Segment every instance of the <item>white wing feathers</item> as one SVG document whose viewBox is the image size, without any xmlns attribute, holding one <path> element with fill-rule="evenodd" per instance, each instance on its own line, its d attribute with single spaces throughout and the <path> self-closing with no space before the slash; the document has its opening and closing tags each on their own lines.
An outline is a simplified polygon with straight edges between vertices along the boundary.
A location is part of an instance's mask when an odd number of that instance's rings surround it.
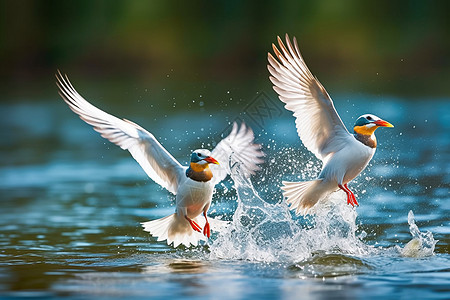
<svg viewBox="0 0 450 300">
<path fill-rule="evenodd" d="M 122 120 L 99 109 L 88 102 L 76 91 L 66 76 L 64 78 L 59 71 L 56 77 L 60 95 L 69 106 L 72 111 L 79 115 L 82 120 L 91 125 L 105 138 L 119 146 L 124 150 L 128 150 L 152 180 L 159 184 L 174 194 L 176 194 L 179 178 L 184 175 L 184 169 L 162 145 L 157 141 L 153 135 L 138 125 L 128 120 Z"/>
<path fill-rule="evenodd" d="M 272 76 L 269 77 L 274 85 L 274 89 L 279 95 L 279 99 L 287 105 L 284 106 L 295 114 L 298 134 L 306 148 L 313 153 L 320 159 L 325 159 L 328 154 L 335 152 L 341 149 L 345 143 L 344 141 L 351 136 L 345 127 L 335 109 L 332 101 L 325 89 L 317 79 L 312 74 L 306 65 L 301 55 L 295 38 L 293 39 L 294 49 L 286 33 L 286 48 L 279 36 L 278 43 L 282 52 L 279 51 L 275 45 L 272 45 L 276 59 L 269 53 L 268 58 L 269 63 L 268 70 Z"/>
<path fill-rule="evenodd" d="M 219 161 L 220 165 L 210 165 L 214 175 L 213 179 L 215 184 L 223 180 L 227 175 L 231 173 L 230 164 L 238 163 L 240 164 L 240 168 L 247 176 L 252 175 L 261 168 L 257 165 L 265 162 L 262 158 L 264 154 L 261 149 L 261 145 L 253 143 L 254 139 L 254 135 L 251 128 L 242 123 L 240 129 L 235 121 L 233 124 L 232 130 L 228 136 L 219 142 L 210 155 Z"/>
</svg>

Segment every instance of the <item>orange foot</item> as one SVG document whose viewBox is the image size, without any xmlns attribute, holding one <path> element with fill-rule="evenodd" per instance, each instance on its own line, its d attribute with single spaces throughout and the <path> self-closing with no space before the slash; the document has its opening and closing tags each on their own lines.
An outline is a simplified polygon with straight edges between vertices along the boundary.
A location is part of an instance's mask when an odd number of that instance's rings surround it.
<svg viewBox="0 0 450 300">
<path fill-rule="evenodd" d="M 187 221 L 188 219 L 188 223 L 189 222 L 191 226 L 194 231 L 201 232 L 201 228 L 196 222 L 191 219 L 189 219 L 186 215 L 185 217 Z"/>
<path fill-rule="evenodd" d="M 359 204 L 356 199 L 354 193 L 348 188 L 347 184 L 343 184 L 345 185 L 338 185 L 340 189 L 342 189 L 345 193 L 346 191 L 347 197 L 347 204 L 354 206 L 359 206 Z"/>
<path fill-rule="evenodd" d="M 205 212 L 204 211 L 204 216 L 206 220 L 206 222 L 205 226 L 203 230 L 203 234 L 209 238 L 210 238 L 211 233 L 210 230 L 210 223 L 209 223 Z"/>
<path fill-rule="evenodd" d="M 210 225 L 208 221 L 205 225 L 205 226 L 203 230 L 203 234 L 209 238 L 210 238 L 211 233 L 210 232 Z"/>
</svg>

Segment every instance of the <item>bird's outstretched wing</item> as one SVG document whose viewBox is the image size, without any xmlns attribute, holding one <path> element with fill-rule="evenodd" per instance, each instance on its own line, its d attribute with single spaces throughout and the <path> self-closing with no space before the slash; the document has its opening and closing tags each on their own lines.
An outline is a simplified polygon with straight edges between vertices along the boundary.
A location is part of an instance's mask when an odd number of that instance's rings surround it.
<svg viewBox="0 0 450 300">
<path fill-rule="evenodd" d="M 325 159 L 328 154 L 337 151 L 342 148 L 346 140 L 351 136 L 345 127 L 336 111 L 332 101 L 325 89 L 317 79 L 312 74 L 305 63 L 300 53 L 295 36 L 293 40 L 293 47 L 286 33 L 286 48 L 279 36 L 278 41 L 281 53 L 274 44 L 272 45 L 276 59 L 269 52 L 268 57 L 269 64 L 268 69 L 272 76 L 269 77 L 274 85 L 274 89 L 279 95 L 280 100 L 286 104 L 285 108 L 293 112 L 296 119 L 296 125 L 298 134 L 306 148 L 313 153 L 320 159 Z"/>
<path fill-rule="evenodd" d="M 242 123 L 240 127 L 234 121 L 232 129 L 229 135 L 218 143 L 211 153 L 212 157 L 219 161 L 220 165 L 210 165 L 213 172 L 213 179 L 215 184 L 223 180 L 231 171 L 230 164 L 238 163 L 241 164 L 240 169 L 247 175 L 252 175 L 261 168 L 258 165 L 264 162 L 263 158 L 264 154 L 261 149 L 261 144 L 254 144 L 254 134 L 251 128 Z"/>
<path fill-rule="evenodd" d="M 153 135 L 138 125 L 130 121 L 113 116 L 99 109 L 88 102 L 74 89 L 67 76 L 63 76 L 59 71 L 56 75 L 60 95 L 69 106 L 71 110 L 78 114 L 80 118 L 90 125 L 105 138 L 119 146 L 124 150 L 128 150 L 152 180 L 159 184 L 174 194 L 176 194 L 179 179 L 184 173 L 184 169 L 179 163 L 156 139 Z"/>
</svg>

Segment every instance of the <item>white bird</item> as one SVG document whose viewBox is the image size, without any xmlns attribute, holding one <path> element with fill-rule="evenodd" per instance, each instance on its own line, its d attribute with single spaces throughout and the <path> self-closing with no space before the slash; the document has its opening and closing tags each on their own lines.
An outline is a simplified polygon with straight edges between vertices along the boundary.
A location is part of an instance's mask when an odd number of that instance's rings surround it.
<svg viewBox="0 0 450 300">
<path fill-rule="evenodd" d="M 230 134 L 218 143 L 212 152 L 205 149 L 199 149 L 192 152 L 189 167 L 182 166 L 156 139 L 152 134 L 133 122 L 113 116 L 99 109 L 88 102 L 76 91 L 66 76 L 64 78 L 59 71 L 56 75 L 60 95 L 69 106 L 82 120 L 91 125 L 105 138 L 131 153 L 133 157 L 140 165 L 151 179 L 176 195 L 176 208 L 175 213 L 164 218 L 142 223 L 144 230 L 149 232 L 160 241 L 167 240 L 167 244 L 176 247 L 181 244 L 187 247 L 197 245 L 199 241 L 210 237 L 211 227 L 207 217 L 207 212 L 210 206 L 215 185 L 224 179 L 230 172 L 229 162 L 239 163 L 242 171 L 249 177 L 261 168 L 257 165 L 263 162 L 262 158 L 264 155 L 259 144 L 255 144 L 253 131 L 242 122 L 240 129 L 235 122 Z M 210 218 L 214 230 L 218 230 L 220 221 Z M 202 213 L 205 219 L 199 218 Z"/>
<path fill-rule="evenodd" d="M 335 109 L 333 102 L 322 84 L 315 78 L 306 65 L 301 55 L 295 37 L 292 45 L 286 33 L 286 48 L 279 36 L 278 41 L 281 53 L 273 43 L 272 46 L 276 59 L 269 52 L 268 57 L 268 70 L 272 76 L 269 77 L 281 101 L 285 103 L 285 108 L 291 111 L 296 118 L 296 125 L 298 134 L 307 149 L 323 162 L 322 170 L 315 180 L 303 182 L 283 182 L 282 192 L 291 208 L 298 214 L 305 214 L 320 200 L 324 198 L 331 192 L 341 189 L 347 194 L 347 203 L 353 205 L 359 205 L 353 193 L 347 186 L 348 182 L 355 178 L 367 165 L 375 153 L 376 145 L 375 130 L 380 127 L 393 127 L 393 125 L 371 114 L 362 115 L 356 121 L 353 134 L 348 132 Z"/>
</svg>

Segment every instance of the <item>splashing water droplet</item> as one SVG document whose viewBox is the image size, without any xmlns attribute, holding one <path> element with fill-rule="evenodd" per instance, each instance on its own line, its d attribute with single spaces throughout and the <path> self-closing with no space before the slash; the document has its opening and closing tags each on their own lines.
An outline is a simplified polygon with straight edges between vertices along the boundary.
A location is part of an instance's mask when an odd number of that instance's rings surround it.
<svg viewBox="0 0 450 300">
<path fill-rule="evenodd" d="M 225 231 L 221 232 L 215 241 L 210 246 L 210 254 L 212 258 L 245 260 L 271 262 L 289 262 L 302 261 L 312 257 L 317 251 L 331 253 L 336 251 L 341 254 L 360 255 L 370 254 L 375 249 L 364 244 L 356 234 L 357 229 L 356 220 L 356 210 L 347 205 L 342 193 L 335 193 L 317 204 L 312 211 L 316 215 L 302 217 L 298 219 L 293 219 L 285 202 L 270 204 L 260 197 L 253 187 L 247 176 L 242 173 L 237 163 L 231 164 L 232 178 L 236 187 L 238 199 L 238 205 L 230 225 Z"/>
<path fill-rule="evenodd" d="M 407 257 L 415 257 L 417 258 L 430 256 L 434 254 L 434 250 L 435 246 L 438 241 L 434 239 L 432 233 L 428 231 L 424 233 L 420 231 L 418 227 L 415 223 L 415 218 L 411 209 L 408 214 L 408 219 L 409 229 L 413 239 L 406 244 L 404 248 L 400 250 L 401 255 Z"/>
<path fill-rule="evenodd" d="M 371 244 L 363 241 L 369 234 L 361 230 L 356 223 L 357 210 L 347 204 L 345 194 L 341 191 L 333 193 L 315 205 L 310 211 L 311 215 L 294 217 L 277 189 L 276 193 L 269 189 L 267 182 L 276 186 L 281 186 L 281 177 L 272 175 L 283 173 L 295 180 L 308 180 L 318 174 L 320 167 L 305 156 L 294 150 L 274 145 L 274 150 L 286 155 L 283 159 L 295 167 L 286 171 L 285 165 L 269 163 L 262 173 L 258 183 L 263 182 L 265 187 L 260 190 L 261 194 L 258 194 L 248 176 L 242 173 L 238 163 L 230 160 L 229 164 L 237 200 L 237 207 L 234 212 L 229 226 L 218 234 L 208 243 L 209 251 L 206 255 L 210 259 L 244 260 L 268 263 L 287 263 L 296 268 L 302 269 L 301 274 L 327 274 L 327 263 L 336 260 L 343 260 L 345 266 L 354 266 L 352 258 L 364 264 L 364 259 L 357 258 L 378 255 L 385 253 L 413 257 L 421 257 L 433 255 L 434 247 L 436 243 L 431 232 L 423 233 L 416 226 L 412 211 L 408 216 L 408 221 L 413 239 L 403 248 L 395 246 L 385 248 L 377 241 Z M 316 261 L 323 259 L 327 262 L 320 265 L 321 271 L 314 270 Z M 370 237 L 380 235 L 370 231 Z M 365 188 L 361 193 L 366 194 Z M 351 267 L 349 273 L 353 272 Z"/>
</svg>

